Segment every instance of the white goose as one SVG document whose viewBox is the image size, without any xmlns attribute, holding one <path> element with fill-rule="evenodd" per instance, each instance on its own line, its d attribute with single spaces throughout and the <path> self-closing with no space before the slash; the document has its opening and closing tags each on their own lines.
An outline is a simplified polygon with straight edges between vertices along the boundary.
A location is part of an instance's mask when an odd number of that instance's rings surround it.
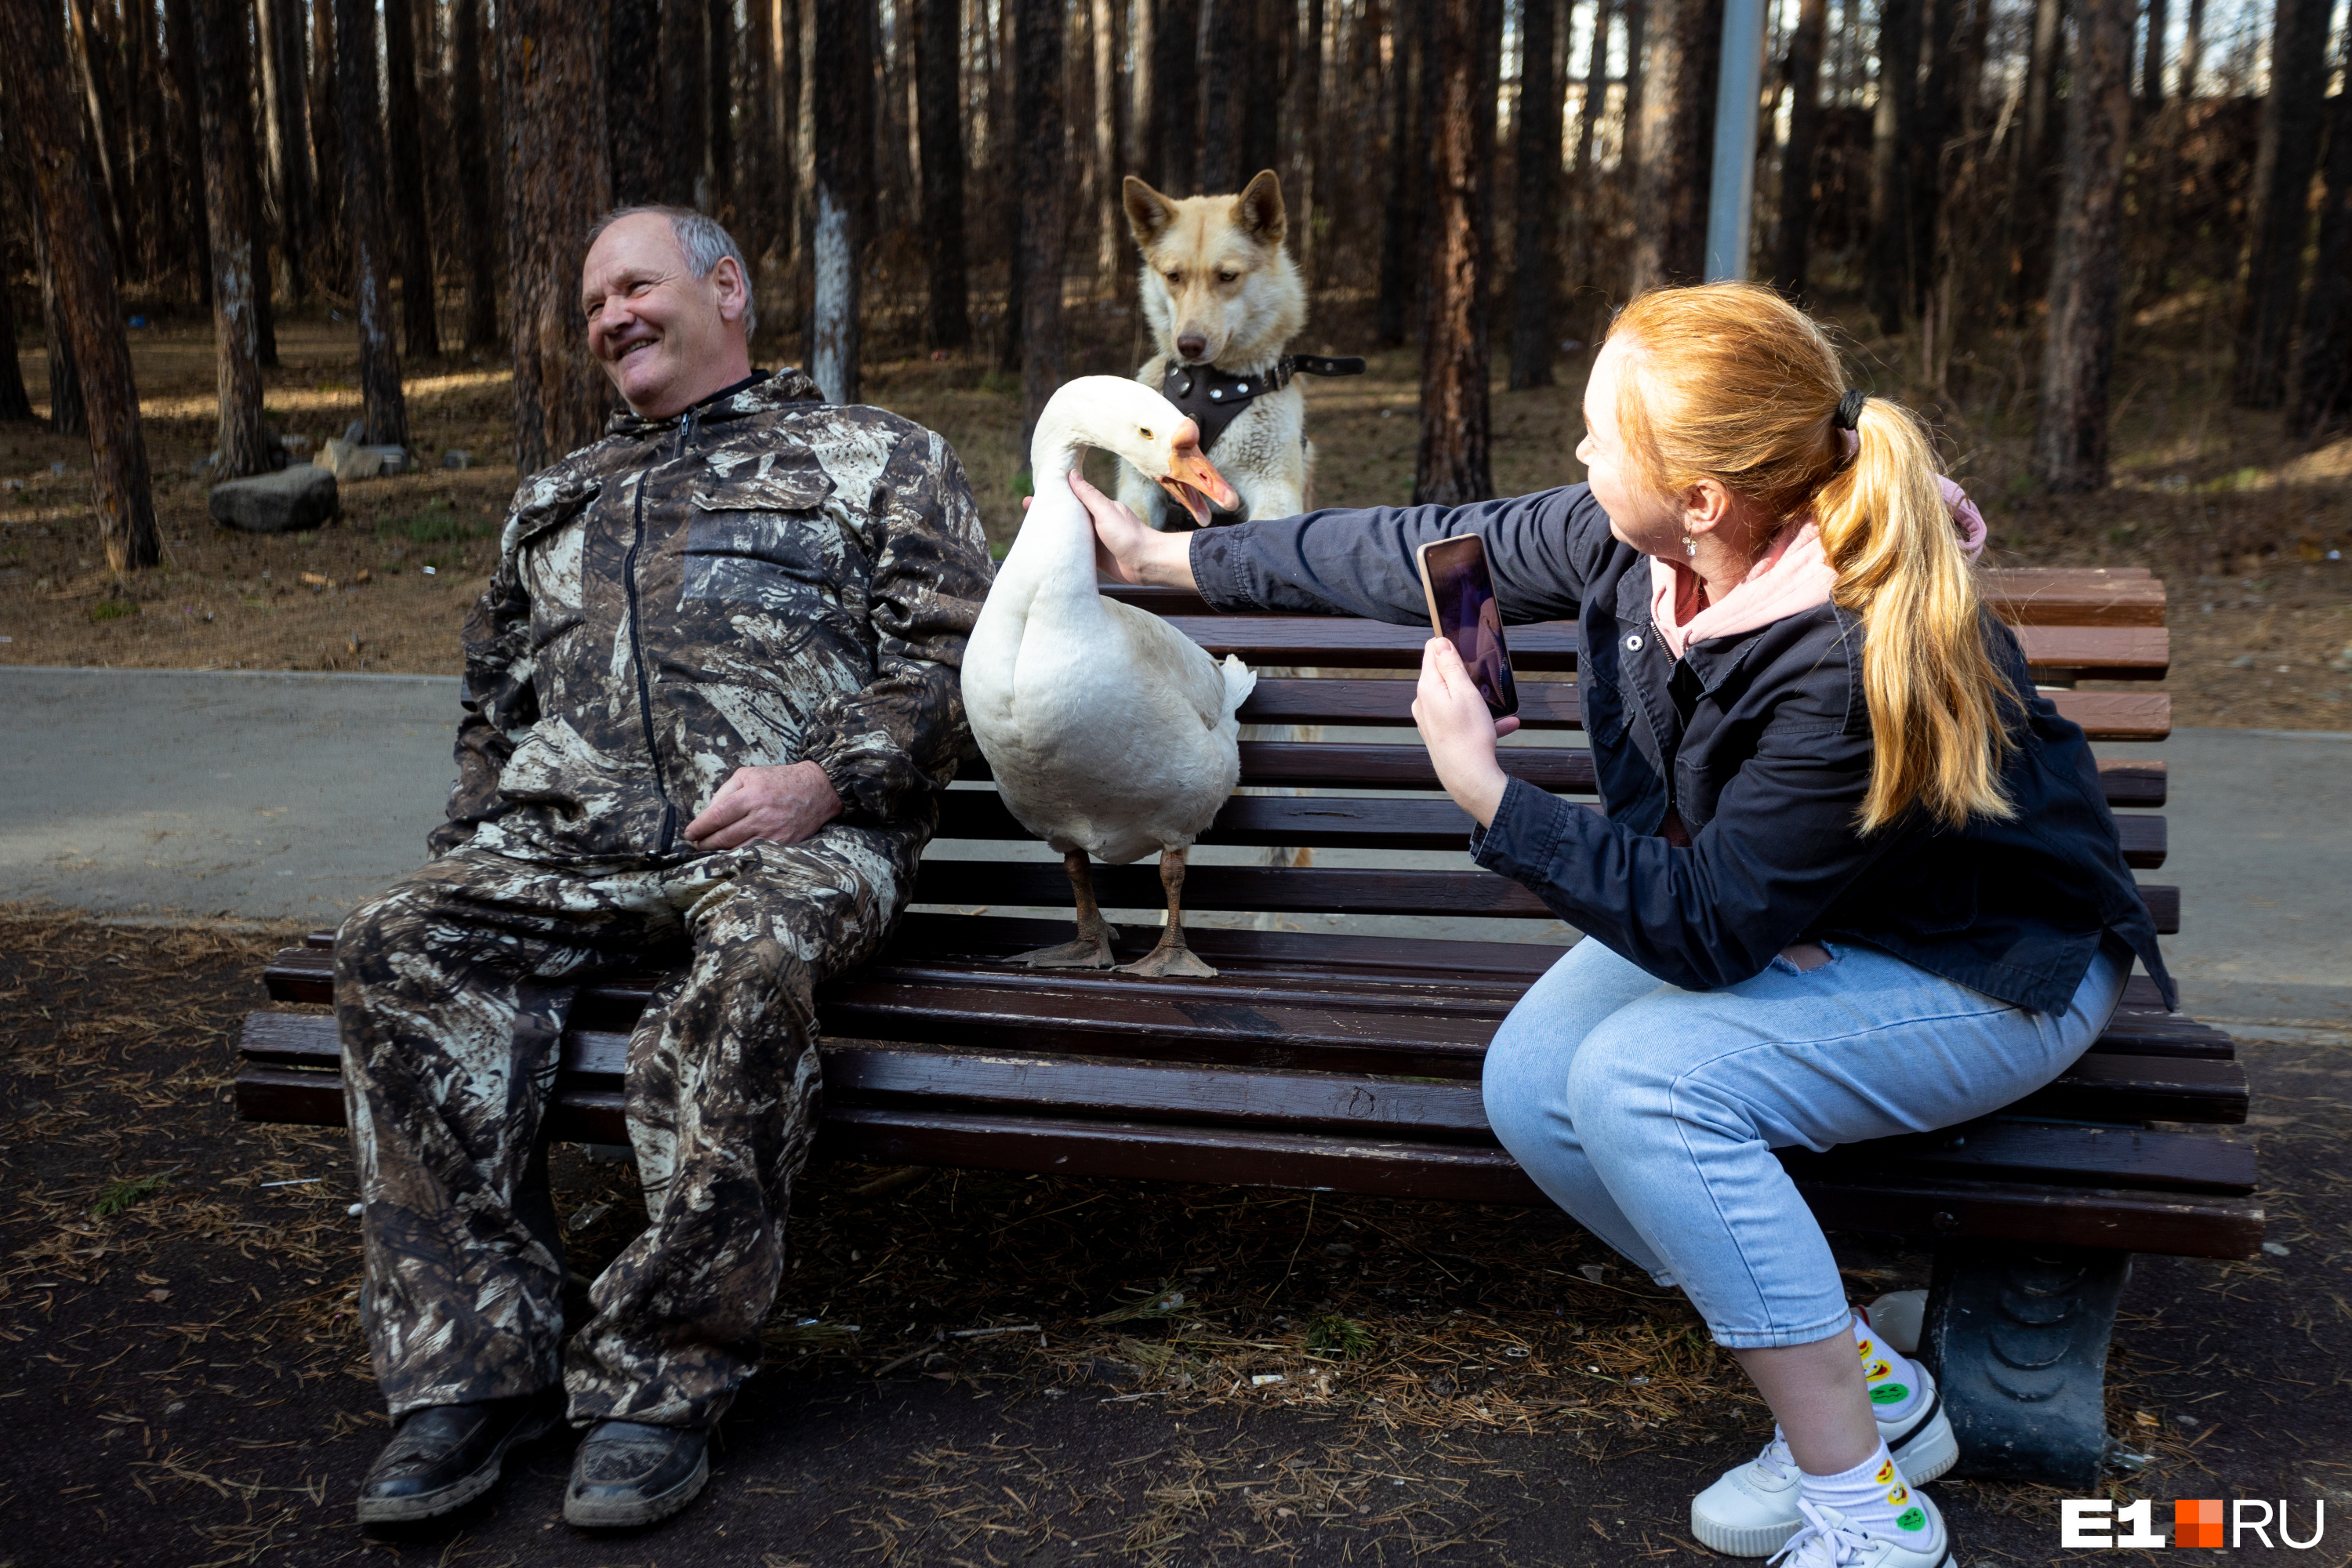
<svg viewBox="0 0 2352 1568">
<path fill-rule="evenodd" d="M 1063 855 L 1078 912 L 1076 940 L 1022 955 L 1034 967 L 1102 967 L 1113 964 L 1112 936 L 1094 896 L 1088 856 L 1119 865 L 1158 848 L 1169 921 L 1154 952 L 1119 973 L 1213 976 L 1216 972 L 1187 949 L 1181 929 L 1181 891 L 1187 849 L 1231 794 L 1239 773 L 1236 712 L 1256 678 L 1231 655 L 1222 664 L 1158 616 L 1102 595 L 1097 589 L 1094 526 L 1066 480 L 1087 446 L 1115 452 L 1205 524 L 1211 503 L 1232 510 L 1239 498 L 1201 453 L 1198 427 L 1155 391 L 1121 376 L 1087 376 L 1065 384 L 1042 411 L 1031 446 L 1034 499 L 979 616 L 962 660 L 962 692 L 972 731 L 1013 816 Z"/>
</svg>

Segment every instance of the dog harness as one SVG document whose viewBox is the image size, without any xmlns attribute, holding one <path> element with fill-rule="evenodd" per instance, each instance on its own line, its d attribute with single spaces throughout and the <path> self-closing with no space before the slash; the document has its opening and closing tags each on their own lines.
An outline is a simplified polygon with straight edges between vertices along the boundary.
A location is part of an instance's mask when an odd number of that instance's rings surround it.
<svg viewBox="0 0 2352 1568">
<path fill-rule="evenodd" d="M 1226 428 L 1255 397 L 1281 390 L 1296 375 L 1339 376 L 1364 374 L 1367 361 L 1358 356 L 1337 357 L 1299 354 L 1282 356 L 1264 374 L 1234 374 L 1212 365 L 1172 364 L 1163 378 L 1162 394 L 1199 426 L 1203 453 L 1213 448 Z"/>
</svg>

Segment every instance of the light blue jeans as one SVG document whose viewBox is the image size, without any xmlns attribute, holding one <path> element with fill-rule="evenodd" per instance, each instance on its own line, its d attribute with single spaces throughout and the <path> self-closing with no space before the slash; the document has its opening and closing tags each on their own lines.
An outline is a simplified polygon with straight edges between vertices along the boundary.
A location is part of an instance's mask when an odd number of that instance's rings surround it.
<svg viewBox="0 0 2352 1568">
<path fill-rule="evenodd" d="M 2011 1005 L 1867 947 L 1823 943 L 1831 961 L 1808 971 L 1780 956 L 1754 979 L 1707 993 L 1668 986 L 1594 940 L 1577 944 L 1530 989 L 1502 1024 L 1484 1060 L 1483 1098 L 1492 1129 L 1537 1184 L 1569 1214 L 1664 1285 L 1684 1289 L 1720 1344 L 1742 1350 L 1816 1342 L 1845 1328 L 1849 1303 L 1826 1237 L 1770 1150 L 1788 1146 L 1820 1151 L 1862 1140 L 1933 1130 L 1989 1113 L 2052 1080 L 2075 1061 L 2103 1030 L 2118 1002 L 2130 964 L 2103 949 L 2064 1013 L 2036 1013 Z"/>
</svg>

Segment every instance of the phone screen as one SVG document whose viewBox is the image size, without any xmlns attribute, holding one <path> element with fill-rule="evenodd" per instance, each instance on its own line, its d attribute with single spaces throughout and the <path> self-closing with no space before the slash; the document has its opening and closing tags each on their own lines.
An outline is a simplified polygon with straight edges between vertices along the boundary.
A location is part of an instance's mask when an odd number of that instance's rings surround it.
<svg viewBox="0 0 2352 1568">
<path fill-rule="evenodd" d="M 1433 629 L 1453 643 L 1492 713 L 1499 718 L 1516 712 L 1517 696 L 1499 610 L 1480 536 L 1469 534 L 1433 542 L 1421 547 L 1418 560 Z"/>
</svg>

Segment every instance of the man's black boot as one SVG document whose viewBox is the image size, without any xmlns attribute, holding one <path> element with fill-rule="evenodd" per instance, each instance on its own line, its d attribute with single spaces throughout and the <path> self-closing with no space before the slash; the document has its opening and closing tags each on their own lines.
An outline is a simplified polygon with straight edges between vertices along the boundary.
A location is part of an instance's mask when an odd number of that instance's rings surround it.
<svg viewBox="0 0 2352 1568">
<path fill-rule="evenodd" d="M 457 1510 L 489 1491 L 499 1482 L 509 1450 L 546 1434 L 557 1421 L 558 1406 L 545 1394 L 532 1394 L 490 1401 L 422 1407 L 410 1413 L 364 1477 L 356 1504 L 361 1524 L 408 1523 L 429 1520 Z"/>
<path fill-rule="evenodd" d="M 570 1524 L 589 1528 L 618 1528 L 655 1523 L 680 1510 L 699 1493 L 709 1478 L 708 1433 L 703 1429 L 662 1426 L 609 1418 L 593 1425 L 576 1450 L 564 1505 L 564 1518 Z"/>
</svg>

